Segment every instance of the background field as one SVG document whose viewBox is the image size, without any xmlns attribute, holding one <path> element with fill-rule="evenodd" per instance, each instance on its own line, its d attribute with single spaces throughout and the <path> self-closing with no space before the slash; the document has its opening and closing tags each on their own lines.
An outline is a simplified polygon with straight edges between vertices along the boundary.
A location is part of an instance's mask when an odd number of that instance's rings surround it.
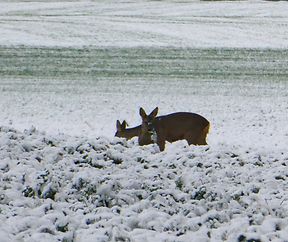
<svg viewBox="0 0 288 242">
<path fill-rule="evenodd" d="M 260 142 L 257 136 L 264 133 L 272 139 L 275 144 L 281 145 L 282 140 L 287 134 L 287 127 L 285 123 L 285 117 L 278 114 L 286 111 L 288 65 L 287 50 L 267 49 L 216 49 L 166 48 L 54 48 L 17 47 L 15 48 L 1 47 L 1 70 L 2 113 L 1 120 L 4 125 L 12 124 L 21 129 L 28 128 L 33 125 L 54 134 L 61 132 L 72 134 L 94 136 L 104 135 L 110 137 L 114 135 L 116 119 L 126 119 L 132 125 L 138 125 L 141 121 L 138 112 L 139 107 L 144 106 L 148 111 L 159 105 L 161 114 L 178 111 L 199 112 L 212 121 L 212 128 L 210 138 L 212 142 L 221 140 L 245 143 L 243 139 L 247 139 L 247 135 L 241 136 L 246 132 L 251 136 L 249 140 L 253 142 Z M 267 140 L 263 138 L 263 145 L 272 145 Z M 253 134 L 257 129 L 258 135 Z M 275 120 L 270 118 L 278 116 Z M 239 129 L 234 128 L 239 125 Z"/>
</svg>

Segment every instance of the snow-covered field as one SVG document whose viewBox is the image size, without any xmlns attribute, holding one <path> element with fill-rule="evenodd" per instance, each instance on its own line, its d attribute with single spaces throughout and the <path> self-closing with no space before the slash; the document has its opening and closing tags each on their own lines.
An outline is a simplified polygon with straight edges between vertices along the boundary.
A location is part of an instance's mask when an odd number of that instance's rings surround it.
<svg viewBox="0 0 288 242">
<path fill-rule="evenodd" d="M 0 45 L 9 45 L 65 46 L 120 46 L 124 47 L 131 46 L 170 46 L 209 47 L 284 48 L 288 47 L 288 35 L 287 2 L 243 1 L 220 2 L 194 1 L 179 1 L 175 0 L 161 1 L 111 1 L 80 1 L 70 2 L 56 1 L 48 3 L 42 2 L 0 2 L 1 29 Z"/>
<path fill-rule="evenodd" d="M 207 147 L 188 147 L 182 143 L 175 144 L 164 152 L 159 153 L 155 147 L 140 148 L 133 142 L 127 142 L 119 139 L 105 138 L 90 139 L 71 136 L 50 136 L 33 129 L 22 132 L 2 127 L 0 139 L 1 149 L 1 223 L 0 228 L 2 241 L 88 241 L 211 241 L 287 241 L 288 235 L 287 209 L 288 205 L 287 184 L 287 175 L 288 156 L 285 152 L 246 148 L 227 143 L 218 144 Z"/>
<path fill-rule="evenodd" d="M 196 241 L 263 241 L 288 241 L 288 124 L 287 120 L 288 102 L 288 4 L 283 2 L 249 1 L 240 2 L 174 1 L 146 1 L 36 2 L 2 1 L 0 7 L 0 241 L 76 241 Z M 142 105 L 148 113 L 158 105 L 160 115 L 180 111 L 196 112 L 207 118 L 212 125 L 208 140 L 209 145 L 201 147 L 190 146 L 184 141 L 167 144 L 165 152 L 161 152 L 153 145 L 139 148 L 136 137 L 130 141 L 114 138 L 116 119 L 126 119 L 131 126 L 137 125 L 141 122 L 138 110 Z"/>
</svg>

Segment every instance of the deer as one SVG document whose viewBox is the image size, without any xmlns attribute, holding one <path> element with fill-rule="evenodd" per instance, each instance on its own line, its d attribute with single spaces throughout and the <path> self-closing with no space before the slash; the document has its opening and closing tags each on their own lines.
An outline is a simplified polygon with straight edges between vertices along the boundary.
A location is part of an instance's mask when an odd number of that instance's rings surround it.
<svg viewBox="0 0 288 242">
<path fill-rule="evenodd" d="M 135 126 L 137 127 L 130 128 L 126 128 L 127 124 L 127 122 L 125 120 L 121 123 L 118 119 L 116 122 L 116 128 L 117 130 L 115 134 L 116 137 L 125 138 L 128 140 L 131 139 L 136 136 L 140 136 L 139 135 L 141 129 L 141 125 Z"/>
<path fill-rule="evenodd" d="M 156 117 L 158 113 L 158 107 L 156 107 L 148 116 L 145 111 L 141 106 L 139 113 L 142 119 L 141 129 L 138 138 L 138 142 L 140 146 L 156 143 L 159 147 L 160 151 L 164 151 L 165 147 L 165 140 L 171 143 L 176 141 L 185 139 L 189 145 L 207 145 L 206 138 L 209 131 L 210 125 L 209 121 L 205 118 L 200 115 L 195 113 L 185 112 L 180 112 L 172 113 L 167 115 Z"/>
</svg>

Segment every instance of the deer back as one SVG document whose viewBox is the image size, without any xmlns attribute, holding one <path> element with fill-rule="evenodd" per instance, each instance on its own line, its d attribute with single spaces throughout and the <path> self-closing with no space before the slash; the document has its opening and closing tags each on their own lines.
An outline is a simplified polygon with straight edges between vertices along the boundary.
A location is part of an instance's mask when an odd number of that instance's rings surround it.
<svg viewBox="0 0 288 242">
<path fill-rule="evenodd" d="M 140 114 L 142 118 L 142 122 L 141 129 L 138 140 L 140 145 L 145 145 L 153 143 L 157 143 L 161 151 L 163 151 L 165 147 L 165 141 L 172 142 L 183 139 L 187 140 L 188 144 L 201 145 L 206 145 L 206 137 L 209 131 L 210 126 L 209 121 L 200 115 L 195 113 L 183 112 L 173 113 L 168 115 L 156 117 L 158 108 L 154 109 L 150 115 L 146 115 L 145 111 L 141 107 Z"/>
<path fill-rule="evenodd" d="M 164 116 L 157 117 L 153 122 L 154 129 L 157 133 L 158 139 L 163 137 L 167 142 L 172 142 L 190 137 L 198 137 L 209 124 L 208 120 L 198 114 L 194 113 L 182 112 L 177 112 L 179 113 L 174 113 Z"/>
</svg>

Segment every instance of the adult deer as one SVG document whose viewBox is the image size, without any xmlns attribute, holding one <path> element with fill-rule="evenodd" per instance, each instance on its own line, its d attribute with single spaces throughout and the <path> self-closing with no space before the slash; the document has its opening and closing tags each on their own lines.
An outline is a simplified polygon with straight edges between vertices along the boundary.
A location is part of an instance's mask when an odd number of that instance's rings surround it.
<svg viewBox="0 0 288 242">
<path fill-rule="evenodd" d="M 117 130 L 115 134 L 116 137 L 120 137 L 128 139 L 128 140 L 136 136 L 140 136 L 139 135 L 141 129 L 141 125 L 131 128 L 126 128 L 127 124 L 125 120 L 121 124 L 119 120 L 117 120 L 116 124 L 116 128 Z"/>
<path fill-rule="evenodd" d="M 207 145 L 206 138 L 209 131 L 210 124 L 208 120 L 198 114 L 186 112 L 179 112 L 157 117 L 156 116 L 158 112 L 158 107 L 156 107 L 148 116 L 142 107 L 139 111 L 142 121 L 141 130 L 138 138 L 138 142 L 141 146 L 153 143 L 157 143 L 162 152 L 165 148 L 165 141 L 172 142 L 179 140 L 185 139 L 190 146 L 191 144 L 198 145 Z"/>
</svg>

